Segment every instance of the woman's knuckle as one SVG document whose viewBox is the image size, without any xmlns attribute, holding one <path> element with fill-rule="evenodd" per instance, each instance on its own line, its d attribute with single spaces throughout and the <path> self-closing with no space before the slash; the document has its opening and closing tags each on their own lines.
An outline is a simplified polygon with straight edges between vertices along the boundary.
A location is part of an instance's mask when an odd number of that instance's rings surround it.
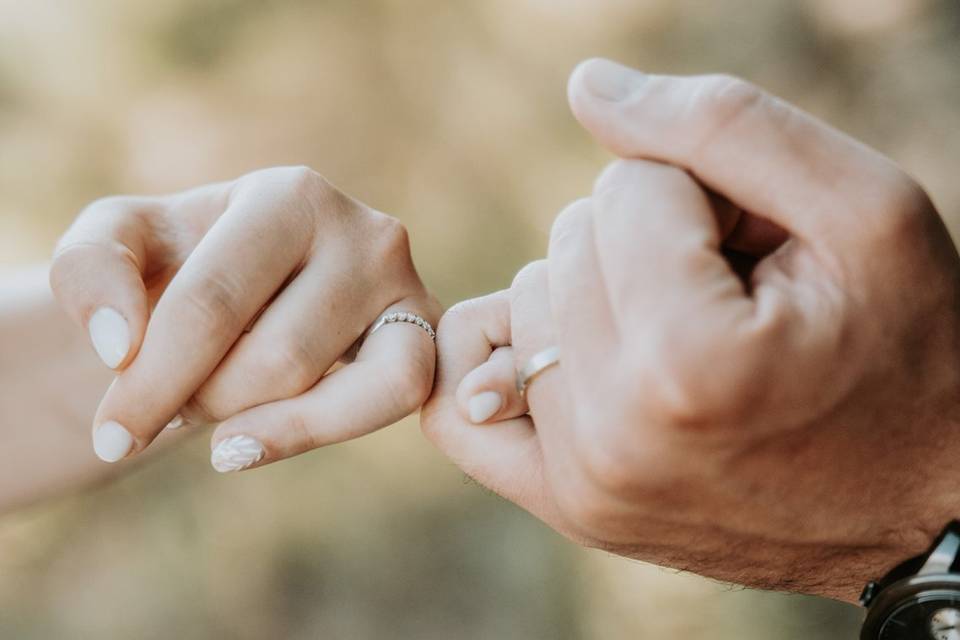
<svg viewBox="0 0 960 640">
<path fill-rule="evenodd" d="M 49 271 L 49 278 L 51 286 L 55 293 L 67 290 L 75 283 L 83 284 L 83 266 L 90 258 L 89 254 L 96 250 L 95 245 L 71 243 L 60 247 L 53 257 Z"/>
<path fill-rule="evenodd" d="M 311 352 L 310 348 L 300 340 L 294 339 L 272 341 L 275 347 L 265 354 L 260 364 L 265 372 L 291 393 L 299 393 L 315 384 L 324 373 Z"/>
<path fill-rule="evenodd" d="M 271 167 L 252 172 L 242 177 L 241 180 L 255 185 L 265 183 L 275 183 L 293 191 L 315 189 L 319 187 L 324 187 L 329 185 L 322 175 L 305 165 Z"/>
<path fill-rule="evenodd" d="M 402 396 L 401 406 L 406 413 L 411 412 L 421 406 L 427 399 L 432 391 L 434 379 L 436 358 L 434 353 L 431 349 L 429 352 L 422 352 L 412 360 L 405 374 L 406 380 L 404 384 L 405 392 Z"/>
<path fill-rule="evenodd" d="M 282 178 L 289 188 L 293 196 L 302 198 L 309 201 L 316 201 L 325 202 L 334 193 L 339 193 L 324 176 L 306 166 L 295 166 L 282 169 Z"/>
<path fill-rule="evenodd" d="M 402 371 L 395 370 L 385 375 L 383 382 L 389 400 L 394 408 L 399 412 L 408 413 L 421 406 L 428 396 L 432 386 L 431 381 L 421 367 L 416 366 Z"/>
<path fill-rule="evenodd" d="M 377 247 L 376 253 L 385 259 L 385 263 L 389 265 L 391 269 L 396 269 L 398 264 L 410 265 L 410 245 L 409 234 L 405 226 L 397 219 L 391 216 L 374 212 L 372 217 L 370 233 Z"/>
<path fill-rule="evenodd" d="M 88 218 L 99 218 L 116 215 L 129 209 L 134 205 L 135 199 L 129 196 L 117 195 L 109 195 L 97 199 L 88 204 L 79 215 Z"/>
<path fill-rule="evenodd" d="M 325 218 L 345 210 L 352 201 L 333 186 L 324 176 L 304 165 L 267 168 L 247 174 L 239 179 L 237 183 L 239 193 L 250 193 L 270 196 L 275 202 L 291 212 L 301 213 L 313 217 Z"/>
<path fill-rule="evenodd" d="M 224 420 L 229 417 L 225 412 L 218 410 L 218 403 L 215 397 L 208 391 L 201 389 L 188 400 L 179 411 L 179 415 L 186 421 L 190 423 L 199 425 L 216 423 Z"/>
<path fill-rule="evenodd" d="M 233 332 L 248 320 L 242 314 L 240 307 L 244 294 L 240 286 L 225 274 L 207 274 L 196 279 L 196 283 L 189 287 L 184 298 L 184 312 L 188 315 L 190 323 L 205 335 Z"/>
<path fill-rule="evenodd" d="M 325 444 L 318 430 L 314 429 L 307 416 L 299 411 L 289 411 L 281 418 L 281 423 L 283 431 L 294 435 L 294 441 L 301 443 L 297 449 L 301 451 L 307 451 L 315 449 Z"/>
</svg>

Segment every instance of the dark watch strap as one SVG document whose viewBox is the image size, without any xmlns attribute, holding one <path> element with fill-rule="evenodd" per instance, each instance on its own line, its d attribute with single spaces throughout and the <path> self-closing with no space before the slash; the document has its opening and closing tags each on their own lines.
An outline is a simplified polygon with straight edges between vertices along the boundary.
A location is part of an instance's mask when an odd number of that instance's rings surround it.
<svg viewBox="0 0 960 640">
<path fill-rule="evenodd" d="M 876 595 L 891 585 L 901 580 L 920 573 L 931 560 L 939 560 L 932 557 L 946 537 L 951 534 L 960 540 L 960 521 L 954 520 L 949 523 L 924 553 L 900 563 L 879 580 L 868 583 L 865 587 L 860 597 L 860 601 L 863 606 L 868 606 Z M 948 560 L 940 559 L 943 567 L 938 567 L 942 573 L 953 572 L 960 572 L 960 555 L 955 548 Z"/>
</svg>

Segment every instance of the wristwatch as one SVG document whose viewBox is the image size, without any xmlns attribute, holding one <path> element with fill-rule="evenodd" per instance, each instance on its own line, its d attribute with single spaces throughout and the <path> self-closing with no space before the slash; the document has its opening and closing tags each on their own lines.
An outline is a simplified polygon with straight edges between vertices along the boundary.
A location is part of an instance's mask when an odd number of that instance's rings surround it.
<svg viewBox="0 0 960 640">
<path fill-rule="evenodd" d="M 860 603 L 867 608 L 867 615 L 860 636 L 861 640 L 960 640 L 960 563 L 957 558 L 960 551 L 960 522 L 952 521 L 941 533 L 928 551 L 899 565 L 881 579 L 867 584 L 860 597 Z"/>
</svg>

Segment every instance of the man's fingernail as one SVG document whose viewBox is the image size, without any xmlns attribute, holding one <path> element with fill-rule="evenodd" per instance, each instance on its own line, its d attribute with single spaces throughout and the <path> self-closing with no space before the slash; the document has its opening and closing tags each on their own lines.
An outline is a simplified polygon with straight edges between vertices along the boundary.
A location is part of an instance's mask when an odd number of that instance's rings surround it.
<svg viewBox="0 0 960 640">
<path fill-rule="evenodd" d="M 265 454 L 263 446 L 257 439 L 244 435 L 238 435 L 226 439 L 217 444 L 211 455 L 211 463 L 214 469 L 221 473 L 240 471 L 249 467 L 262 459 Z"/>
<path fill-rule="evenodd" d="M 112 463 L 123 459 L 130 451 L 133 445 L 133 438 L 129 431 L 117 422 L 111 421 L 102 424 L 96 428 L 93 434 L 93 447 L 96 454 L 103 461 Z"/>
<path fill-rule="evenodd" d="M 170 430 L 175 430 L 181 428 L 185 424 L 185 420 L 182 416 L 178 414 L 166 425 L 165 429 Z"/>
<path fill-rule="evenodd" d="M 469 415 L 472 422 L 476 424 L 484 423 L 500 410 L 502 403 L 502 397 L 498 392 L 492 391 L 486 391 L 475 395 L 469 400 L 468 405 Z"/>
<path fill-rule="evenodd" d="M 91 317 L 88 324 L 88 329 L 92 343 L 98 355 L 109 368 L 114 369 L 120 365 L 126 357 L 130 348 L 130 333 L 129 326 L 125 318 L 117 311 L 109 307 L 101 307 Z"/>
<path fill-rule="evenodd" d="M 587 91 L 597 98 L 608 101 L 619 101 L 623 100 L 633 93 L 648 78 L 645 74 L 605 59 L 595 59 L 586 64 L 582 72 L 582 82 Z"/>
</svg>

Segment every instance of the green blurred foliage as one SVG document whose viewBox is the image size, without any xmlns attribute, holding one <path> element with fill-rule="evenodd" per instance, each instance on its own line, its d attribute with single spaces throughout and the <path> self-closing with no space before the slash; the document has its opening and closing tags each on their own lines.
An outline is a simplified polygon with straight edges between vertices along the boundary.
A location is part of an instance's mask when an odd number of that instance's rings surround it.
<svg viewBox="0 0 960 640">
<path fill-rule="evenodd" d="M 168 0 L 0 1 L 0 266 L 41 259 L 83 204 L 104 194 L 172 191 L 275 164 L 309 164 L 355 196 L 405 220 L 423 277 L 447 303 L 507 286 L 519 266 L 542 255 L 552 217 L 568 202 L 584 194 L 609 158 L 576 126 L 565 105 L 565 79 L 578 60 L 603 54 L 654 72 L 731 72 L 753 80 L 893 156 L 926 185 L 954 231 L 960 221 L 960 65 L 960 5 L 950 0 L 749 1 L 645 0 L 369 0 Z M 575 548 L 524 513 L 471 483 L 421 439 L 413 418 L 374 436 L 236 477 L 220 478 L 206 466 L 205 435 L 116 482 L 0 521 L 0 638 L 57 638 L 598 639 L 681 637 L 737 638 L 853 638 L 860 614 L 852 608 L 811 598 L 745 591 Z"/>
</svg>

